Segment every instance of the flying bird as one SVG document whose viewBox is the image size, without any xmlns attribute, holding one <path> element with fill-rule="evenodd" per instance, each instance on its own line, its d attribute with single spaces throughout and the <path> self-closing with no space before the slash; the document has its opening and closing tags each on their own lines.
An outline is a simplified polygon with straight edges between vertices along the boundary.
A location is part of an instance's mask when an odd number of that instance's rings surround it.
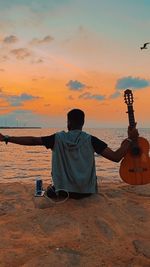
<svg viewBox="0 0 150 267">
<path fill-rule="evenodd" d="M 148 43 L 144 43 L 143 47 L 140 47 L 142 51 L 142 49 L 147 49 L 147 45 L 150 44 L 150 42 L 146 42 Z"/>
</svg>

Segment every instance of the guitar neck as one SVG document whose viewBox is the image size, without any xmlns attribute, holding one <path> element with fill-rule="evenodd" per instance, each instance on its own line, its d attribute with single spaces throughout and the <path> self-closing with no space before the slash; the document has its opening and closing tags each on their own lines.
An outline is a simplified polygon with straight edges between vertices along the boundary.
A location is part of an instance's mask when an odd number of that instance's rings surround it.
<svg viewBox="0 0 150 267">
<path fill-rule="evenodd" d="M 128 112 L 127 110 L 129 122 L 129 126 L 133 128 L 134 126 L 135 128 L 135 123 L 136 125 L 134 115 L 133 105 L 128 105 Z"/>
</svg>

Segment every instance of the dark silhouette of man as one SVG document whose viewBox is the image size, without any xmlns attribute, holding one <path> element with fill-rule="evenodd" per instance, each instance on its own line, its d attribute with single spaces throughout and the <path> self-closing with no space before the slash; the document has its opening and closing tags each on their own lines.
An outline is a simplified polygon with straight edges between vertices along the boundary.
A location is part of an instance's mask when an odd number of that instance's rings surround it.
<svg viewBox="0 0 150 267">
<path fill-rule="evenodd" d="M 94 154 L 95 152 L 110 160 L 115 162 L 119 162 L 123 158 L 127 152 L 133 139 L 136 139 L 138 136 L 138 132 L 135 127 L 132 129 L 128 128 L 128 137 L 123 141 L 118 149 L 114 151 L 103 141 L 94 136 L 91 135 L 82 130 L 84 124 L 85 116 L 84 112 L 79 109 L 74 109 L 67 113 L 67 126 L 68 130 L 67 132 L 63 131 L 57 132 L 49 136 L 38 137 L 26 136 L 17 137 L 11 136 L 5 136 L 0 133 L 0 141 L 8 143 L 8 142 L 17 144 L 22 145 L 34 146 L 38 145 L 40 146 L 44 146 L 48 149 L 52 149 L 52 177 L 53 185 L 48 187 L 47 192 L 47 197 L 53 197 L 57 191 L 62 190 L 69 192 L 69 196 L 74 198 L 78 198 L 90 196 L 92 194 L 97 192 L 97 179 L 96 174 L 95 159 Z"/>
</svg>

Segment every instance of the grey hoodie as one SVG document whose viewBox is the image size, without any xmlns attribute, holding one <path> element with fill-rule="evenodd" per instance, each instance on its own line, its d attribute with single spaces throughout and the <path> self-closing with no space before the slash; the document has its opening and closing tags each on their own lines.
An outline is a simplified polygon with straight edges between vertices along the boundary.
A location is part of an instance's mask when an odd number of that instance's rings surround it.
<svg viewBox="0 0 150 267">
<path fill-rule="evenodd" d="M 87 134 L 87 133 L 80 130 L 71 130 L 73 131 L 66 132 L 62 131 L 55 134 L 55 142 L 54 147 L 52 153 L 52 176 L 54 184 L 56 190 L 62 189 L 66 190 L 70 192 L 85 193 L 95 193 L 97 189 L 97 180 L 95 166 L 94 150 L 91 141 L 91 135 Z"/>
</svg>

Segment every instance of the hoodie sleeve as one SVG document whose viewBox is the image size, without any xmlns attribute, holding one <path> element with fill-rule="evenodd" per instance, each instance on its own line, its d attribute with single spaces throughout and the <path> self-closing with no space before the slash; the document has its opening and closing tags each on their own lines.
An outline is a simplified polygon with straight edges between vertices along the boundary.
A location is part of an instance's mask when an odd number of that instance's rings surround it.
<svg viewBox="0 0 150 267">
<path fill-rule="evenodd" d="M 53 149 L 55 141 L 55 134 L 53 134 L 53 135 L 41 137 L 42 141 L 44 146 L 48 149 L 51 148 L 49 149 Z"/>
<path fill-rule="evenodd" d="M 103 150 L 107 147 L 107 144 L 101 140 L 94 136 L 91 136 L 91 142 L 95 152 L 98 154 L 101 154 Z"/>
</svg>

